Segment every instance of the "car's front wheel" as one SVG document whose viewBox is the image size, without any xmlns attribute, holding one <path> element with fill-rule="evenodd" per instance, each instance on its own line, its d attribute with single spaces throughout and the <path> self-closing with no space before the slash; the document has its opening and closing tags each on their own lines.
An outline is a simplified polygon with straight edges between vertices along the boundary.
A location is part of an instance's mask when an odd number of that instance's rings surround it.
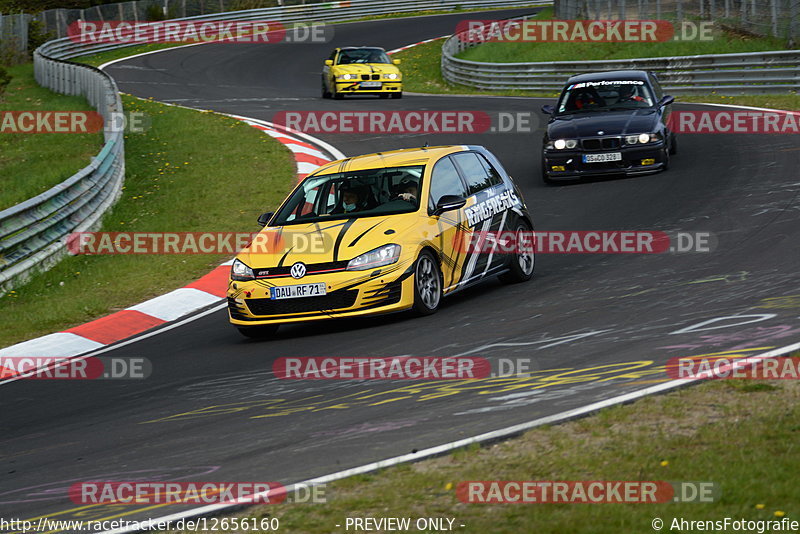
<svg viewBox="0 0 800 534">
<path fill-rule="evenodd" d="M 421 253 L 416 262 L 414 272 L 414 298 L 413 311 L 419 315 L 429 315 L 436 312 L 440 304 L 443 292 L 443 278 L 435 256 L 430 251 L 426 250 Z"/>
<path fill-rule="evenodd" d="M 280 324 L 268 324 L 270 325 L 265 325 L 246 327 L 237 327 L 240 334 L 248 338 L 255 339 L 267 339 L 273 337 L 277 332 L 279 328 Z"/>
<path fill-rule="evenodd" d="M 331 92 L 328 90 L 327 85 L 325 81 L 325 77 L 323 76 L 321 80 L 321 94 L 322 98 L 327 99 L 331 98 Z"/>
<path fill-rule="evenodd" d="M 396 93 L 391 93 L 391 97 L 394 99 L 401 99 L 403 95 L 402 92 L 398 92 Z"/>
<path fill-rule="evenodd" d="M 525 220 L 519 220 L 516 226 L 515 233 L 515 251 L 512 256 L 509 271 L 499 276 L 499 280 L 505 283 L 517 283 L 527 281 L 531 279 L 534 271 L 535 261 L 534 241 L 531 228 Z M 520 234 L 525 234 L 526 238 L 520 238 Z"/>
<path fill-rule="evenodd" d="M 541 162 L 541 177 L 545 184 L 552 185 L 556 182 L 550 178 L 546 168 L 544 155 L 542 155 Z"/>
</svg>

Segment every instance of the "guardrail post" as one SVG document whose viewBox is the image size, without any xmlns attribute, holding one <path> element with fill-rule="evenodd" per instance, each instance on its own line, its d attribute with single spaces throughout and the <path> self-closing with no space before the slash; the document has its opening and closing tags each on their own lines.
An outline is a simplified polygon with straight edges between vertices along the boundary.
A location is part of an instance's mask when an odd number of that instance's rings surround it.
<svg viewBox="0 0 800 534">
<path fill-rule="evenodd" d="M 773 36 L 778 38 L 778 11 L 777 0 L 771 0 L 770 4 L 771 12 L 771 31 Z"/>
</svg>

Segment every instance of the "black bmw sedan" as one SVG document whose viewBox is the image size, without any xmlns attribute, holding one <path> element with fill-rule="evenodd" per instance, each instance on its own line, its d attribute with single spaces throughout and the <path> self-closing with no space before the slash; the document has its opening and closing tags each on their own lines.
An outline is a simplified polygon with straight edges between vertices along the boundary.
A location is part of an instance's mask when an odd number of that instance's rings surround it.
<svg viewBox="0 0 800 534">
<path fill-rule="evenodd" d="M 545 182 L 550 183 L 562 178 L 574 178 L 591 175 L 618 174 L 630 175 L 650 173 L 668 169 L 670 155 L 676 153 L 677 146 L 674 134 L 667 128 L 667 117 L 674 98 L 664 94 L 655 74 L 646 71 L 628 70 L 576 75 L 568 79 L 556 106 L 548 105 L 541 107 L 544 113 L 551 115 L 543 138 L 542 175 Z"/>
</svg>

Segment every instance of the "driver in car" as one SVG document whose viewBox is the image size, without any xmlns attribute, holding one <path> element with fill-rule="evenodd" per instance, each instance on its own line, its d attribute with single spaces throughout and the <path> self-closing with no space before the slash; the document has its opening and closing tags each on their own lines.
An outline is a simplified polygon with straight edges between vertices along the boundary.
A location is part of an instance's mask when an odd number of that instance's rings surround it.
<svg viewBox="0 0 800 534">
<path fill-rule="evenodd" d="M 619 103 L 630 102 L 645 102 L 645 99 L 637 94 L 635 86 L 631 84 L 622 84 L 619 89 L 619 96 L 618 101 Z"/>
</svg>

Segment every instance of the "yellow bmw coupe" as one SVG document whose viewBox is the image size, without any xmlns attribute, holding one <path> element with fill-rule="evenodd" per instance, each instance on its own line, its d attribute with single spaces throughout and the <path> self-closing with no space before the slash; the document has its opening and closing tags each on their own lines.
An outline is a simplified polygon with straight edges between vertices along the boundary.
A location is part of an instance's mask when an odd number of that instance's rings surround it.
<svg viewBox="0 0 800 534">
<path fill-rule="evenodd" d="M 402 74 L 398 66 L 401 60 L 391 60 L 383 48 L 373 47 L 346 47 L 335 49 L 325 62 L 322 74 L 322 97 L 339 99 L 348 94 L 371 94 L 378 95 L 382 98 L 402 98 Z"/>
<path fill-rule="evenodd" d="M 411 310 L 422 316 L 436 312 L 442 298 L 491 276 L 498 275 L 506 282 L 529 281 L 534 271 L 534 247 L 509 247 L 502 251 L 497 247 L 498 239 L 481 239 L 485 246 L 472 246 L 474 237 L 532 235 L 533 224 L 521 194 L 496 157 L 483 147 L 459 145 L 398 150 L 344 159 L 327 164 L 304 179 L 275 212 L 261 215 L 258 222 L 265 227 L 233 261 L 227 293 L 230 322 L 248 337 L 265 337 L 273 334 L 281 323 L 356 316 Z"/>
</svg>

